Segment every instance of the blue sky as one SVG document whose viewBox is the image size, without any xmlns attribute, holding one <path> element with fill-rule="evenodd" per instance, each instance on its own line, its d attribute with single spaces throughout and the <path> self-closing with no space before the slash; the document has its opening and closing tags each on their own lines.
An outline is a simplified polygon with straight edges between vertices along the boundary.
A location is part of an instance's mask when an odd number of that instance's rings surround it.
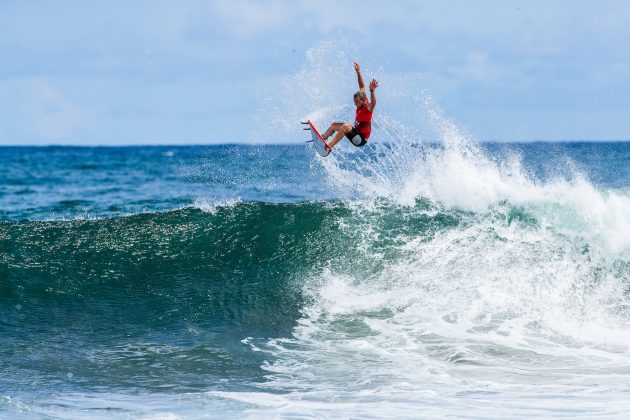
<svg viewBox="0 0 630 420">
<path fill-rule="evenodd" d="M 265 1 L 68 1 L 0 0 L 0 144 L 200 144 L 230 142 L 300 142 L 299 126 L 272 126 L 281 116 L 306 115 L 319 103 L 300 100 L 299 82 L 329 93 L 327 103 L 350 105 L 355 83 L 351 61 L 361 59 L 367 77 L 380 78 L 378 111 L 411 126 L 421 123 L 408 99 L 414 92 L 429 97 L 444 113 L 476 139 L 505 141 L 630 139 L 630 24 L 630 2 L 620 1 Z M 329 77 L 308 77 L 321 65 L 335 69 Z"/>
</svg>

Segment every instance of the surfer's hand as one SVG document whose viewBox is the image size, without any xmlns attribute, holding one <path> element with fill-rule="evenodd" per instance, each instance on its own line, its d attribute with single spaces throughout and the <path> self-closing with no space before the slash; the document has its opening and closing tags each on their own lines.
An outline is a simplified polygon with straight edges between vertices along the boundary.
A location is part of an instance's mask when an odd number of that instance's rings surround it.
<svg viewBox="0 0 630 420">
<path fill-rule="evenodd" d="M 369 87 L 370 91 L 374 91 L 378 86 L 378 81 L 376 79 L 372 79 L 372 80 L 369 85 Z"/>
<path fill-rule="evenodd" d="M 358 62 L 354 62 L 354 68 L 357 73 L 360 73 L 360 64 Z"/>
</svg>

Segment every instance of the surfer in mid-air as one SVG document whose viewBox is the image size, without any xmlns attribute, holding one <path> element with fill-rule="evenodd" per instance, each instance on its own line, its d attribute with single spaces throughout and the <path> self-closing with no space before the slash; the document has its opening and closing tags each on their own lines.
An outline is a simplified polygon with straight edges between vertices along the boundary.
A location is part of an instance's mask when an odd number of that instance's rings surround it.
<svg viewBox="0 0 630 420">
<path fill-rule="evenodd" d="M 322 137 L 326 140 L 334 133 L 336 133 L 332 140 L 328 144 L 331 150 L 344 136 L 348 138 L 352 144 L 358 147 L 364 146 L 369 138 L 371 133 L 371 126 L 372 116 L 376 103 L 375 91 L 378 86 L 378 82 L 373 78 L 369 85 L 370 95 L 369 102 L 365 90 L 365 85 L 361 73 L 359 62 L 354 62 L 354 68 L 357 74 L 359 89 L 354 95 L 354 102 L 356 109 L 355 121 L 354 126 L 345 122 L 333 122 L 327 130 L 323 133 Z"/>
</svg>

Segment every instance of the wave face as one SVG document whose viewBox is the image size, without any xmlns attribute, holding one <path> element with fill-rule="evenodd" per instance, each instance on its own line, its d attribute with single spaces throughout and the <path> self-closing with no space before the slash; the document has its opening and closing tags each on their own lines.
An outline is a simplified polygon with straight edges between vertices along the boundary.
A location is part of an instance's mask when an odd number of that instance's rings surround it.
<svg viewBox="0 0 630 420">
<path fill-rule="evenodd" d="M 571 394 L 574 414 L 593 415 L 603 394 L 612 414 L 625 407 L 630 315 L 628 243 L 611 242 L 600 230 L 609 216 L 590 220 L 574 202 L 560 203 L 545 185 L 541 191 L 552 199 L 518 206 L 504 199 L 481 211 L 447 206 L 424 198 L 406 206 L 389 199 L 356 202 L 244 203 L 95 220 L 0 222 L 0 330 L 5 376 L 1 393 L 45 400 L 52 390 L 64 392 L 34 411 L 59 416 L 58 406 L 66 410 L 79 395 L 94 395 L 129 414 L 162 411 L 150 395 L 204 395 L 205 404 L 241 415 L 255 407 L 256 415 L 309 413 L 407 416 L 411 407 L 416 415 L 455 415 L 473 404 L 479 412 L 499 416 L 530 412 L 549 414 Z M 627 195 L 610 191 L 599 196 L 611 212 Z M 117 394 L 148 393 L 148 398 L 122 404 Z M 557 187 L 556 196 L 568 188 L 584 189 L 583 185 Z M 182 413 L 178 402 L 170 397 L 173 412 Z M 541 397 L 554 401 L 537 409 Z M 15 410 L 8 398 L 4 408 Z"/>
<path fill-rule="evenodd" d="M 259 375 L 259 359 L 241 355 L 246 350 L 239 340 L 248 335 L 268 337 L 288 335 L 295 323 L 302 300 L 299 288 L 294 283 L 295 277 L 321 254 L 334 251 L 316 239 L 328 233 L 321 227 L 343 209 L 325 210 L 324 204 L 236 204 L 214 209 L 210 212 L 193 209 L 96 220 L 13 222 L 0 222 L 0 334 L 4 339 L 3 361 L 24 375 L 15 375 L 0 388 L 34 390 L 45 384 L 52 384 L 71 373 L 83 387 L 203 389 L 227 377 L 235 379 Z M 35 360 L 24 356 L 25 347 Z"/>
</svg>

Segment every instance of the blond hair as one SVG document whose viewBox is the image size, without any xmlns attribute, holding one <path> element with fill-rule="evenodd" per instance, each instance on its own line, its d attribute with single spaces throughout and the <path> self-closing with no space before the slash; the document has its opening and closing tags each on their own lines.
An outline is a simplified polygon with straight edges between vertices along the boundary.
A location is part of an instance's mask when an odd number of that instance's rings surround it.
<svg viewBox="0 0 630 420">
<path fill-rule="evenodd" d="M 358 98 L 362 100 L 363 101 L 367 100 L 367 96 L 365 92 L 361 91 L 357 91 L 353 96 L 354 98 Z"/>
</svg>

